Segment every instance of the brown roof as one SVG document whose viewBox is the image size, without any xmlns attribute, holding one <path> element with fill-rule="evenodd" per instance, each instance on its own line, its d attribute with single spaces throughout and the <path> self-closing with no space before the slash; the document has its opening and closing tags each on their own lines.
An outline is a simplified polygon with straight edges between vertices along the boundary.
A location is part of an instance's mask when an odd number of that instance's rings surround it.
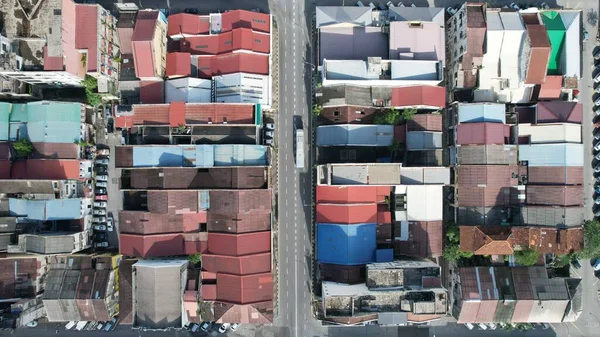
<svg viewBox="0 0 600 337">
<path fill-rule="evenodd" d="M 35 289 L 34 285 L 38 277 L 38 262 L 36 258 L 2 258 L 0 261 L 0 298 L 6 299 L 13 298 L 31 298 L 35 296 Z"/>
<path fill-rule="evenodd" d="M 132 265 L 138 261 L 136 260 L 129 259 L 125 259 L 120 262 L 119 267 L 119 312 L 120 322 L 124 324 L 132 324 L 132 309 L 133 305 L 132 292 Z"/>
<path fill-rule="evenodd" d="M 122 211 L 119 213 L 120 233 L 139 234 L 156 234 L 179 233 L 184 232 L 183 221 L 183 217 L 180 215 L 168 214 L 159 214 L 146 212 L 132 211 Z"/>
<path fill-rule="evenodd" d="M 207 271 L 217 273 L 222 273 L 238 275 L 246 275 L 270 272 L 271 270 L 271 256 L 270 251 L 266 253 L 264 253 L 242 256 L 238 257 L 221 255 L 203 254 L 202 259 L 202 267 Z"/>
<path fill-rule="evenodd" d="M 486 227 L 470 226 L 460 226 L 460 250 L 467 252 L 472 252 L 476 255 L 512 255 L 513 253 L 512 244 L 510 238 L 511 231 L 510 227 L 498 227 L 490 226 Z"/>
<path fill-rule="evenodd" d="M 224 302 L 238 304 L 249 304 L 259 302 L 269 301 L 273 299 L 273 277 L 271 273 L 267 273 L 241 276 L 236 275 L 222 274 L 217 274 L 217 300 Z"/>
<path fill-rule="evenodd" d="M 407 122 L 407 131 L 437 131 L 442 132 L 442 114 L 418 114 L 413 116 L 413 119 Z"/>
<path fill-rule="evenodd" d="M 526 25 L 531 47 L 529 63 L 527 69 L 526 84 L 542 84 L 545 82 L 547 69 L 550 57 L 551 48 L 546 27 L 543 25 Z"/>
<path fill-rule="evenodd" d="M 163 190 L 151 190 L 147 192 L 147 203 L 148 211 L 153 213 L 168 214 L 173 214 L 194 213 L 198 211 L 198 191 L 178 190 L 165 191 Z"/>
<path fill-rule="evenodd" d="M 457 183 L 460 187 L 467 186 L 478 186 L 482 185 L 493 186 L 504 186 L 506 187 L 518 185 L 518 180 L 516 176 L 518 173 L 518 167 L 510 165 L 462 165 L 458 167 L 457 174 Z"/>
<path fill-rule="evenodd" d="M 482 57 L 483 55 L 484 43 L 486 30 L 485 13 L 484 4 L 478 3 L 476 4 L 467 4 L 467 44 L 467 53 L 473 57 Z"/>
<path fill-rule="evenodd" d="M 238 233 L 244 233 L 264 231 L 270 230 L 271 226 L 271 212 L 242 214 L 220 214 L 210 211 L 209 210 L 207 217 L 208 231 L 211 232 Z"/>
<path fill-rule="evenodd" d="M 123 189 L 207 189 L 211 188 L 224 189 L 246 189 L 265 188 L 267 184 L 266 173 L 266 167 L 219 167 L 215 168 L 202 169 L 194 168 L 143 168 L 127 170 L 123 170 L 121 185 Z"/>
<path fill-rule="evenodd" d="M 222 214 L 233 214 L 256 213 L 271 212 L 271 189 L 263 189 L 261 190 L 212 190 L 209 192 L 210 196 L 210 212 Z"/>
<path fill-rule="evenodd" d="M 214 310 L 214 320 L 218 323 L 231 323 L 254 324 L 267 324 L 272 323 L 274 316 L 274 308 L 272 300 L 263 302 L 246 305 L 242 305 L 219 302 L 214 302 L 213 308 Z"/>
<path fill-rule="evenodd" d="M 568 166 L 564 167 L 552 166 L 541 166 L 537 167 L 527 167 L 528 184 L 545 184 L 568 185 L 577 185 L 583 183 L 583 167 Z"/>
<path fill-rule="evenodd" d="M 545 81 L 541 86 L 540 91 L 538 97 L 539 100 L 545 99 L 550 100 L 559 99 L 563 85 L 563 75 L 555 75 L 553 76 L 547 75 Z"/>
<path fill-rule="evenodd" d="M 515 248 L 526 249 L 534 249 L 541 253 L 553 253 L 562 255 L 583 250 L 583 228 L 558 229 L 554 228 L 528 227 L 513 227 L 512 232 Z"/>
<path fill-rule="evenodd" d="M 254 121 L 254 104 L 217 103 L 184 103 L 183 106 L 186 124 L 209 124 L 207 123 L 220 124 L 226 122 L 229 124 L 252 124 Z M 137 125 L 146 125 L 150 124 L 157 125 L 167 125 L 171 124 L 171 115 L 175 112 L 179 112 L 179 109 L 172 109 L 174 104 L 157 104 L 133 105 L 134 118 L 133 123 Z"/>
<path fill-rule="evenodd" d="M 394 253 L 396 254 L 427 258 L 428 257 L 436 257 L 441 255 L 443 242 L 443 228 L 442 221 L 409 221 L 409 237 L 407 241 L 394 241 Z M 396 223 L 394 230 L 395 233 L 400 233 L 399 223 Z"/>
<path fill-rule="evenodd" d="M 241 256 L 261 253 L 270 252 L 271 248 L 271 232 L 267 231 L 263 232 L 249 233 L 240 234 L 214 233 L 208 233 L 208 249 L 211 254 L 233 256 Z"/>
<path fill-rule="evenodd" d="M 372 124 L 374 115 L 376 113 L 382 111 L 381 109 L 349 105 L 344 106 L 328 107 L 324 107 L 320 115 L 320 116 L 327 124 Z"/>
<path fill-rule="evenodd" d="M 584 191 L 582 186 L 550 186 L 528 185 L 526 187 L 526 203 L 532 205 L 548 205 L 571 206 L 576 206 L 583 205 Z"/>
<path fill-rule="evenodd" d="M 43 142 L 41 143 L 32 143 L 34 151 L 31 158 L 38 159 L 79 159 L 79 145 L 72 143 L 47 143 Z"/>
<path fill-rule="evenodd" d="M 516 188 L 499 185 L 490 185 L 486 186 L 459 186 L 456 190 L 457 206 L 478 206 L 482 207 L 503 206 L 519 203 L 519 199 L 516 198 L 519 192 Z"/>
</svg>

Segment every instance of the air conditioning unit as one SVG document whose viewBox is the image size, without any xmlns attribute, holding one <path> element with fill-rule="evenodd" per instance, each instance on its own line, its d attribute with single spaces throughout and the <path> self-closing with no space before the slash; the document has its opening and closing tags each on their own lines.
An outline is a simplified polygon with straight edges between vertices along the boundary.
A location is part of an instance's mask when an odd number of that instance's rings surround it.
<svg viewBox="0 0 600 337">
<path fill-rule="evenodd" d="M 523 160 L 519 162 L 520 167 L 521 166 L 523 166 L 527 167 L 528 165 L 528 160 Z"/>
</svg>

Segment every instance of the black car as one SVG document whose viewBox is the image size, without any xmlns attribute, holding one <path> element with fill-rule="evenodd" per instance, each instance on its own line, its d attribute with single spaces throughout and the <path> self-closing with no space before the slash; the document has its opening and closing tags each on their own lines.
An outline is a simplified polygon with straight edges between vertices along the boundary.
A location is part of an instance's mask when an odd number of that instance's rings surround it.
<svg viewBox="0 0 600 337">
<path fill-rule="evenodd" d="M 94 241 L 106 241 L 107 239 L 108 238 L 106 233 L 100 232 L 95 232 L 93 236 Z"/>
<path fill-rule="evenodd" d="M 198 9 L 194 8 L 186 8 L 184 11 L 184 13 L 191 14 L 195 14 L 195 15 L 199 14 L 199 13 Z"/>
<path fill-rule="evenodd" d="M 106 188 L 99 188 L 95 189 L 95 194 L 100 195 L 106 195 L 107 193 L 107 192 Z"/>
</svg>

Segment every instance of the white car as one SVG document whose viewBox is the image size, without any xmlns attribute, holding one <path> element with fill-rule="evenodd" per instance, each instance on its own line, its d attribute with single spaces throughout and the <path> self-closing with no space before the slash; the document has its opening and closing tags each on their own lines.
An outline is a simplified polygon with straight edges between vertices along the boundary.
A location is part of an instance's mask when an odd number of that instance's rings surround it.
<svg viewBox="0 0 600 337">
<path fill-rule="evenodd" d="M 96 223 L 103 223 L 107 222 L 107 221 L 106 217 L 102 216 L 96 216 L 93 218 L 93 222 Z"/>
<path fill-rule="evenodd" d="M 106 210 L 104 209 L 94 209 L 93 211 L 93 215 L 99 215 L 103 216 L 106 215 Z"/>
<path fill-rule="evenodd" d="M 97 181 L 108 181 L 108 176 L 106 175 L 97 175 L 96 178 Z"/>
<path fill-rule="evenodd" d="M 114 227 L 113 222 L 113 217 L 111 216 L 110 215 L 107 219 L 107 226 L 106 226 L 108 231 L 113 231 Z"/>
<path fill-rule="evenodd" d="M 96 183 L 96 187 L 100 187 L 107 188 L 107 184 L 108 185 L 106 181 L 97 181 Z"/>
<path fill-rule="evenodd" d="M 594 77 L 594 82 L 599 83 L 600 83 L 600 73 Z"/>
<path fill-rule="evenodd" d="M 107 226 L 99 224 L 100 225 L 93 225 L 93 229 L 97 231 L 105 231 L 107 230 Z"/>
<path fill-rule="evenodd" d="M 108 165 L 109 163 L 109 159 L 107 158 L 98 158 L 100 159 L 96 159 L 95 162 L 96 165 Z"/>
<path fill-rule="evenodd" d="M 274 124 L 272 123 L 268 123 L 266 124 L 265 125 L 265 129 L 270 130 L 274 130 Z"/>
<path fill-rule="evenodd" d="M 72 329 L 77 323 L 74 321 L 70 321 L 65 325 L 65 329 L 68 330 Z"/>
<path fill-rule="evenodd" d="M 596 260 L 593 266 L 594 271 L 599 271 L 600 269 L 600 259 L 599 259 L 597 260 Z"/>
<path fill-rule="evenodd" d="M 240 325 L 239 323 L 233 323 L 230 328 L 231 331 L 234 332 L 235 332 Z"/>
<path fill-rule="evenodd" d="M 597 106 L 600 106 L 600 98 L 599 98 L 593 103 Z"/>
<path fill-rule="evenodd" d="M 230 323 L 224 323 L 219 327 L 218 332 L 220 333 L 224 333 L 228 330 L 231 325 Z"/>
<path fill-rule="evenodd" d="M 103 201 L 97 201 L 93 203 L 94 208 L 95 207 L 102 208 L 106 208 L 107 206 L 107 202 Z"/>
<path fill-rule="evenodd" d="M 265 136 L 271 138 L 273 138 L 274 134 L 274 132 L 272 131 L 265 131 Z"/>
</svg>

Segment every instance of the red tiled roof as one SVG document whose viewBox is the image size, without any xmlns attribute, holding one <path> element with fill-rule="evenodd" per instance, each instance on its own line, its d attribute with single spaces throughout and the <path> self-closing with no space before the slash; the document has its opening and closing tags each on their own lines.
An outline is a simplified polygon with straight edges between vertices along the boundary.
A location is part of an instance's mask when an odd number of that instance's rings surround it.
<svg viewBox="0 0 600 337">
<path fill-rule="evenodd" d="M 11 162 L 7 160 L 0 160 L 0 179 L 10 179 L 11 177 Z"/>
<path fill-rule="evenodd" d="M 248 53 L 233 53 L 229 54 L 214 56 L 204 56 L 198 57 L 197 65 L 198 71 L 198 77 L 203 78 L 210 78 L 213 76 L 242 72 L 265 75 L 269 75 L 269 56 L 267 55 Z"/>
<path fill-rule="evenodd" d="M 270 16 L 266 14 L 243 10 L 233 10 L 235 11 L 226 12 L 221 15 L 222 24 L 221 28 L 224 32 L 232 30 L 236 28 L 251 28 L 252 30 L 270 33 Z"/>
<path fill-rule="evenodd" d="M 183 52 L 173 52 L 167 54 L 166 61 L 166 76 L 169 78 L 182 77 L 186 77 L 191 75 L 191 54 Z"/>
<path fill-rule="evenodd" d="M 445 107 L 446 95 L 445 87 L 433 86 L 410 86 L 404 87 L 392 88 L 392 94 L 391 105 L 395 107 L 427 106 L 437 108 L 441 108 Z"/>
<path fill-rule="evenodd" d="M 139 10 L 138 13 L 135 27 L 134 28 L 134 32 L 132 37 L 132 41 L 152 41 L 154 34 L 155 26 L 157 21 L 159 17 L 159 10 Z"/>
<path fill-rule="evenodd" d="M 82 49 L 87 50 L 87 70 L 93 72 L 97 70 L 98 62 L 97 64 L 98 54 L 98 5 L 87 5 L 77 4 L 76 9 L 76 26 L 75 47 L 78 49 Z"/>
<path fill-rule="evenodd" d="M 538 99 L 559 99 L 561 91 L 563 82 L 563 75 L 559 75 L 553 76 L 547 75 L 545 81 L 541 86 L 539 96 L 538 94 Z"/>
<path fill-rule="evenodd" d="M 456 133 L 457 133 L 457 144 L 462 145 L 472 145 L 470 144 L 481 145 L 505 144 L 505 139 L 510 137 L 510 126 L 499 123 L 463 123 L 458 125 Z"/>
<path fill-rule="evenodd" d="M 563 255 L 583 250 L 583 227 L 563 229 L 551 228 L 529 227 L 512 227 L 512 234 L 515 245 L 522 249 L 533 249 L 541 253 L 553 253 Z"/>
<path fill-rule="evenodd" d="M 252 124 L 254 121 L 254 106 L 250 104 L 192 103 L 185 103 L 185 123 L 192 124 L 207 124 L 210 122 L 214 124 L 220 124 L 226 121 L 230 124 Z M 168 125 L 173 121 L 182 122 L 180 117 L 171 117 L 171 107 L 175 102 L 168 104 L 146 105 L 133 105 L 133 124 L 138 125 L 150 124 L 159 125 Z"/>
<path fill-rule="evenodd" d="M 168 16 L 168 36 L 171 36 L 181 34 L 187 34 L 191 35 L 202 34 L 208 34 L 210 30 L 209 16 L 200 16 L 191 14 L 183 13 L 179 13 Z"/>
<path fill-rule="evenodd" d="M 374 203 L 379 201 L 377 198 L 377 187 L 373 186 L 350 186 L 318 185 L 316 192 L 316 203 L 337 203 L 341 204 L 350 203 Z"/>
<path fill-rule="evenodd" d="M 214 318 L 217 323 L 237 322 L 243 324 L 269 324 L 273 322 L 273 301 L 264 301 L 266 302 L 255 303 L 248 305 L 231 304 L 227 303 L 217 302 L 213 303 L 214 314 L 215 314 Z"/>
<path fill-rule="evenodd" d="M 517 176 L 519 172 L 517 165 L 459 165 L 457 173 L 457 184 L 460 188 L 464 186 L 471 186 L 475 187 L 480 186 L 514 186 L 518 184 Z"/>
<path fill-rule="evenodd" d="M 115 127 L 118 128 L 125 129 L 129 128 L 133 126 L 134 120 L 134 116 L 130 115 L 132 116 L 117 116 L 113 119 L 115 119 Z"/>
<path fill-rule="evenodd" d="M 80 160 L 58 159 L 28 159 L 30 160 L 14 162 L 11 172 L 11 179 L 80 179 L 79 170 L 80 164 Z"/>
<path fill-rule="evenodd" d="M 164 257 L 184 254 L 183 243 L 183 239 L 181 234 L 174 234 L 146 235 L 120 234 L 119 237 L 119 250 L 121 254 L 128 256 L 145 257 L 143 258 L 156 257 Z"/>
<path fill-rule="evenodd" d="M 208 235 L 208 249 L 210 254 L 233 256 L 240 256 L 268 252 L 270 252 L 271 248 L 271 234 L 270 230 L 265 232 L 260 232 L 240 234 L 210 233 Z"/>
<path fill-rule="evenodd" d="M 169 125 L 175 127 L 181 125 L 185 125 L 185 114 L 186 106 L 185 102 L 171 102 L 169 108 Z"/>
<path fill-rule="evenodd" d="M 223 273 L 239 275 L 247 275 L 261 273 L 266 273 L 271 271 L 271 253 L 260 253 L 262 254 L 249 255 L 241 257 L 236 257 L 220 255 L 204 254 L 202 257 L 202 264 L 203 268 L 210 272 L 219 273 Z"/>
<path fill-rule="evenodd" d="M 317 222 L 322 223 L 350 224 L 363 223 L 373 223 L 377 222 L 377 206 L 375 203 L 365 204 L 326 204 L 318 203 L 316 209 L 316 216 Z"/>
<path fill-rule="evenodd" d="M 185 52 L 189 52 L 193 55 L 215 55 L 227 53 L 237 50 L 245 50 L 268 54 L 270 51 L 270 35 L 252 31 L 251 29 L 239 28 L 232 31 L 219 34 L 209 35 L 202 35 L 187 37 L 180 43 L 180 51 Z"/>
<path fill-rule="evenodd" d="M 494 185 L 484 186 L 460 186 L 457 190 L 457 205 L 463 207 L 484 207 L 505 206 L 516 203 L 517 194 L 516 190 L 508 186 Z"/>
<path fill-rule="evenodd" d="M 476 255 L 512 255 L 514 251 L 512 247 L 513 245 L 511 238 L 511 231 L 510 227 L 499 227 L 490 226 L 486 227 L 468 226 L 460 226 L 460 250 L 468 252 L 472 252 Z"/>
<path fill-rule="evenodd" d="M 217 300 L 230 303 L 241 304 L 246 304 L 265 301 L 272 300 L 273 296 L 273 278 L 271 273 L 264 273 L 262 274 L 257 274 L 244 276 L 240 276 L 227 274 L 217 274 Z"/>
<path fill-rule="evenodd" d="M 164 103 L 164 82 L 165 81 L 161 80 L 151 81 L 140 81 L 140 103 L 147 104 L 157 104 Z"/>
<path fill-rule="evenodd" d="M 59 56 L 48 56 L 47 47 L 48 46 L 44 46 L 43 49 L 43 63 L 44 71 L 60 71 L 64 70 L 63 59 L 63 57 Z"/>
</svg>

